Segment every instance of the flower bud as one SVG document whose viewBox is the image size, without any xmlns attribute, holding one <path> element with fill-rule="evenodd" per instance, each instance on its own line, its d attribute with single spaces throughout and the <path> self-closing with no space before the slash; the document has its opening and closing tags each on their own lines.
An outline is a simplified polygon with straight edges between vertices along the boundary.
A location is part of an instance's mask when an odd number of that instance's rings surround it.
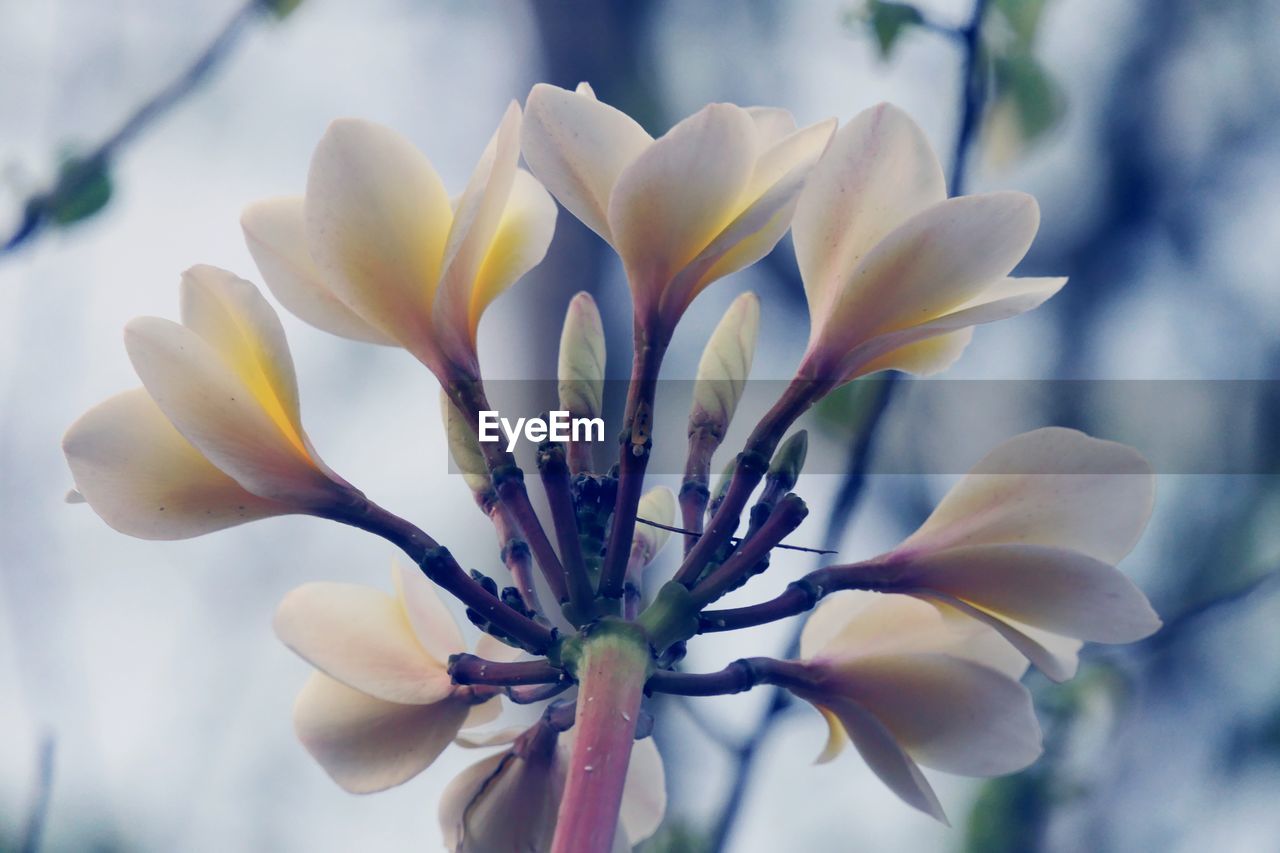
<svg viewBox="0 0 1280 853">
<path fill-rule="evenodd" d="M 749 291 L 735 299 L 712 334 L 699 362 L 693 393 L 694 400 L 689 423 L 691 433 L 697 429 L 705 429 L 717 436 L 723 436 L 739 403 L 752 363 L 759 326 L 759 299 Z"/>
<path fill-rule="evenodd" d="M 786 439 L 775 455 L 768 471 L 767 480 L 777 483 L 777 488 L 784 493 L 793 489 L 803 468 L 807 453 L 808 438 L 807 430 L 800 430 Z"/>
<path fill-rule="evenodd" d="M 580 292 L 570 301 L 561 335 L 558 368 L 558 389 L 560 405 L 575 417 L 599 417 L 601 413 L 606 352 L 602 321 L 594 299 L 587 292 Z"/>
<path fill-rule="evenodd" d="M 445 427 L 450 455 L 466 483 L 473 493 L 480 495 L 487 493 L 493 488 L 487 465 L 475 434 L 471 430 L 464 415 L 452 404 L 445 392 L 441 389 L 440 396 L 442 421 Z"/>
<path fill-rule="evenodd" d="M 651 563 L 670 537 L 671 531 L 642 522 L 637 524 L 633 539 L 630 565 L 633 570 L 637 570 Z M 665 487 L 657 487 L 642 495 L 637 510 L 637 518 L 668 526 L 674 524 L 676 500 L 671 490 Z"/>
</svg>

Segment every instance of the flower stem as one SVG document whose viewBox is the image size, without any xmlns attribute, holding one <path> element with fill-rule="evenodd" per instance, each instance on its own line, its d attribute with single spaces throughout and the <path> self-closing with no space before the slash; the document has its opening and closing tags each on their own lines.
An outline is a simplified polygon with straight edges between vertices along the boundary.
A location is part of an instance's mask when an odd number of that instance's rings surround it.
<svg viewBox="0 0 1280 853">
<path fill-rule="evenodd" d="M 606 549 L 598 593 L 602 598 L 619 599 L 623 596 L 626 571 L 635 525 L 635 519 L 652 444 L 650 434 L 653 422 L 653 409 L 660 366 L 665 350 L 665 343 L 653 339 L 648 331 L 636 326 L 636 346 L 620 444 L 619 477 L 612 526 Z"/>
<path fill-rule="evenodd" d="M 704 427 L 690 430 L 688 452 L 683 482 L 680 490 L 679 499 L 682 515 L 682 524 L 687 533 L 684 538 L 684 554 L 688 553 L 696 542 L 703 529 L 705 512 L 709 499 L 710 466 L 713 454 L 721 442 L 721 436 Z"/>
<path fill-rule="evenodd" d="M 595 593 L 584 561 L 568 469 L 563 449 L 555 444 L 546 444 L 538 450 L 538 466 L 551 514 L 566 578 L 567 591 L 572 610 L 570 621 L 579 624 L 591 618 Z"/>
<path fill-rule="evenodd" d="M 802 499 L 791 493 L 780 501 L 777 507 L 762 524 L 755 535 L 745 540 L 722 565 L 695 586 L 692 591 L 693 600 L 701 608 L 720 597 L 750 576 L 762 560 L 766 558 L 771 550 L 800 525 L 809 512 Z"/>
<path fill-rule="evenodd" d="M 650 673 L 651 659 L 643 633 L 628 624 L 611 620 L 604 622 L 584 640 L 576 671 L 579 684 L 574 744 L 551 853 L 607 853 L 612 849 L 645 683 Z"/>
<path fill-rule="evenodd" d="M 755 427 L 738 459 L 728 490 L 711 520 L 705 533 L 689 551 L 673 579 L 690 587 L 697 581 L 703 569 L 722 545 L 730 539 L 737 528 L 741 513 L 753 491 L 767 471 L 770 459 L 786 431 L 812 404 L 831 388 L 835 383 L 795 378 L 780 398 Z"/>
</svg>

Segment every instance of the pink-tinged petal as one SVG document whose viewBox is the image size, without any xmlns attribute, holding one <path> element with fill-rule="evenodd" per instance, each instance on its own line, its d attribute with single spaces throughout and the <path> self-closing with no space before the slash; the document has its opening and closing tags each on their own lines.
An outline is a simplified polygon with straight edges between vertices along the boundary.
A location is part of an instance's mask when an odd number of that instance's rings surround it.
<svg viewBox="0 0 1280 853">
<path fill-rule="evenodd" d="M 660 826 L 665 814 L 667 799 L 664 766 L 659 752 L 653 738 L 646 738 L 635 742 L 625 778 L 620 815 L 620 823 L 630 847 L 637 845 L 654 834 Z"/>
<path fill-rule="evenodd" d="M 895 369 L 920 375 L 940 372 L 956 360 L 971 339 L 973 326 L 1007 319 L 1037 308 L 1066 284 L 1066 278 L 1005 278 L 951 313 L 925 323 L 876 336 L 856 347 L 844 358 L 839 371 L 845 380 L 887 369 Z"/>
<path fill-rule="evenodd" d="M 132 320 L 125 328 L 125 343 L 128 354 L 149 395 L 183 436 L 211 462 L 254 494 L 304 509 L 322 507 L 344 498 L 350 489 L 335 482 L 312 453 L 304 435 L 297 431 L 284 406 L 264 403 L 272 394 L 265 378 L 258 380 L 258 387 L 250 387 L 218 351 L 192 329 L 159 318 L 145 317 Z"/>
<path fill-rule="evenodd" d="M 295 730 L 300 741 L 334 781 L 349 792 L 361 794 L 384 790 L 409 780 L 428 767 L 453 740 L 468 713 L 469 706 L 463 701 L 448 700 L 428 705 L 399 704 L 382 700 L 354 689 L 321 673 L 313 673 L 299 695 L 294 710 Z"/>
<path fill-rule="evenodd" d="M 210 463 L 173 426 L 142 388 L 115 395 L 91 409 L 70 427 L 63 440 L 63 449 L 80 495 L 106 523 L 120 532 L 146 539 L 183 539 L 259 519 L 296 511 L 292 506 L 256 497 Z"/>
<path fill-rule="evenodd" d="M 992 629 L 969 618 L 910 596 L 850 590 L 828 595 L 806 622 L 801 640 L 801 657 L 806 660 L 845 659 L 858 656 L 940 653 L 969 660 L 997 670 L 1017 680 L 1026 671 L 1026 660 Z"/>
<path fill-rule="evenodd" d="M 343 583 L 313 582 L 290 591 L 277 609 L 273 625 L 279 639 L 313 666 L 349 686 L 385 701 L 409 704 L 432 704 L 447 698 L 454 689 L 444 665 L 432 658 L 418 642 L 403 608 L 395 597 L 368 587 Z"/>
<path fill-rule="evenodd" d="M 267 286 L 284 307 L 299 318 L 317 328 L 345 338 L 382 345 L 394 345 L 394 341 L 359 317 L 330 291 L 310 254 L 305 231 L 304 199 L 299 196 L 268 199 L 249 206 L 242 214 L 241 224 L 249 250 Z"/>
<path fill-rule="evenodd" d="M 407 567 L 398 561 L 393 564 L 393 580 L 396 596 L 419 644 L 442 667 L 446 666 L 451 655 L 466 652 L 466 645 L 462 634 L 451 612 L 437 591 L 435 585 L 416 567 Z"/>
<path fill-rule="evenodd" d="M 1036 430 L 1011 438 L 987 455 L 947 494 L 921 528 L 904 542 L 899 550 L 933 550 L 950 546 L 1021 543 L 1073 549 L 1113 565 L 1128 554 L 1143 532 L 1154 505 L 1155 481 L 1149 464 L 1135 449 L 1118 443 L 1096 439 L 1077 431 L 1055 427 Z"/>
<path fill-rule="evenodd" d="M 1078 652 L 1082 645 L 1081 641 L 1034 629 L 1010 619 L 998 617 L 957 598 L 936 593 L 920 596 L 940 607 L 971 618 L 990 627 L 1007 642 L 1009 647 L 1036 667 L 1047 677 L 1056 682 L 1062 682 L 1074 677 L 1078 668 Z"/>
<path fill-rule="evenodd" d="M 989 667 L 945 654 L 897 654 L 878 656 L 854 656 L 812 665 L 822 674 L 821 691 L 857 705 L 876 718 L 911 758 L 923 765 L 951 773 L 974 776 L 993 776 L 1013 772 L 1031 764 L 1041 753 L 1041 737 L 1029 692 L 1022 685 Z"/>
<path fill-rule="evenodd" d="M 1004 616 L 1051 632 L 1088 641 L 1111 643 L 1129 643 L 1153 634 L 1161 623 L 1145 596 L 1126 576 L 1111 565 L 1084 554 L 1062 548 L 1024 544 L 959 546 L 913 555 L 898 576 L 905 588 L 939 592 L 965 601 L 997 616 Z"/>
<path fill-rule="evenodd" d="M 310 251 L 330 290 L 358 316 L 427 362 L 436 358 L 430 314 L 453 215 L 449 198 L 431 163 L 408 140 L 390 129 L 367 121 L 344 119 L 332 123 L 318 144 L 311 163 L 305 201 L 306 232 Z"/>
<path fill-rule="evenodd" d="M 545 83 L 534 86 L 526 102 L 526 114 L 522 130 L 522 151 L 531 171 L 560 203 L 577 218 L 607 241 L 612 241 L 608 215 L 610 197 L 621 173 L 653 142 L 652 138 L 630 117 L 618 110 L 597 100 L 588 85 L 574 93 Z"/>
<path fill-rule="evenodd" d="M 640 153 L 619 177 L 609 201 L 608 217 L 614 245 L 625 264 L 640 313 L 656 309 L 661 292 L 679 271 L 695 259 L 739 216 L 757 156 L 754 125 L 750 116 L 741 108 L 727 104 L 712 104 L 682 121 Z"/>
<path fill-rule="evenodd" d="M 843 281 L 880 240 L 911 217 L 946 198 L 946 186 L 942 169 L 924 134 L 906 114 L 885 103 L 861 113 L 835 135 L 813 172 L 797 207 L 792 230 L 799 265 L 814 322 L 827 314 Z"/>
<path fill-rule="evenodd" d="M 846 733 L 869 768 L 904 802 L 946 825 L 950 825 L 934 791 L 916 763 L 903 749 L 883 723 L 854 702 L 835 700 L 830 709 L 839 719 Z"/>
<path fill-rule="evenodd" d="M 916 214 L 870 249 L 853 270 L 841 277 L 828 311 L 814 310 L 810 349 L 841 356 L 875 336 L 920 325 L 957 310 L 1008 275 L 1028 249 L 1039 225 L 1038 207 L 1032 196 L 1015 192 L 999 192 L 945 200 Z"/>
</svg>

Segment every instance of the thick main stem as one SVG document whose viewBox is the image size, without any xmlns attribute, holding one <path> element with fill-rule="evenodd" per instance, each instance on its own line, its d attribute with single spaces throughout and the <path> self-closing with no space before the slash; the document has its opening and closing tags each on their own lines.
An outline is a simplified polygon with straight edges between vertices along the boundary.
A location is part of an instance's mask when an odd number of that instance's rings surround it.
<svg viewBox="0 0 1280 853">
<path fill-rule="evenodd" d="M 654 339 L 653 334 L 637 324 L 636 331 L 636 346 L 621 439 L 618 488 L 612 526 L 606 548 L 598 592 L 602 598 L 619 599 L 623 596 L 626 571 L 635 525 L 636 514 L 641 495 L 652 443 L 650 433 L 653 423 L 653 409 L 659 372 L 666 345 L 664 341 Z"/>
<path fill-rule="evenodd" d="M 576 672 L 579 683 L 574 743 L 564 792 L 559 811 L 552 853 L 607 853 L 612 849 L 645 683 L 650 673 L 650 655 L 643 634 L 622 623 L 606 623 L 606 629 L 585 639 Z"/>
</svg>

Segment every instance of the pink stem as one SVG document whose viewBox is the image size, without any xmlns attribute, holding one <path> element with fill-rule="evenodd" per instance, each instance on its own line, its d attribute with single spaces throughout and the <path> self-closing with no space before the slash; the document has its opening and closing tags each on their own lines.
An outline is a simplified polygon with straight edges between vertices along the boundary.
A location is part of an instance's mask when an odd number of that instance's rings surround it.
<svg viewBox="0 0 1280 853">
<path fill-rule="evenodd" d="M 577 671 L 580 686 L 574 730 L 575 739 L 551 853 L 608 853 L 612 849 L 644 686 L 648 674 L 649 656 L 644 640 L 628 631 L 607 631 L 586 640 Z"/>
</svg>

